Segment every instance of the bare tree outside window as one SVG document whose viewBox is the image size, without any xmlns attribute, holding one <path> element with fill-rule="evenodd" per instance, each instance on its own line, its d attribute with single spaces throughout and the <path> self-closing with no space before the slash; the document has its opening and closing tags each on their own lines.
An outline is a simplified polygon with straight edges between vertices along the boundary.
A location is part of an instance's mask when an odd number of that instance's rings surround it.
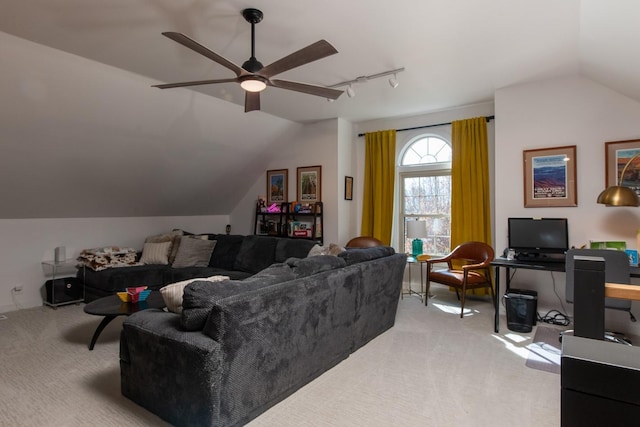
<svg viewBox="0 0 640 427">
<path fill-rule="evenodd" d="M 427 223 L 428 237 L 423 239 L 423 253 L 434 255 L 442 255 L 450 252 L 451 216 L 451 146 L 440 137 L 426 136 L 413 141 L 405 151 L 401 162 L 402 202 L 402 236 L 405 252 L 410 253 L 412 249 L 412 239 L 407 237 L 406 226 L 407 221 L 421 220 Z"/>
</svg>

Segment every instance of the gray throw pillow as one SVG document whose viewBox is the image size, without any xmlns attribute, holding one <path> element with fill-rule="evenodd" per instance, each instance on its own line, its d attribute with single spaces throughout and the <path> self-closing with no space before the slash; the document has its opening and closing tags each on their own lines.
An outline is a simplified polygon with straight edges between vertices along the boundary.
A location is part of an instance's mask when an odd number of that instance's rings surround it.
<svg viewBox="0 0 640 427">
<path fill-rule="evenodd" d="M 216 244 L 216 240 L 203 240 L 196 238 L 183 237 L 180 242 L 176 256 L 174 261 L 172 267 L 176 268 L 191 267 L 207 267 L 213 251 Z"/>
</svg>

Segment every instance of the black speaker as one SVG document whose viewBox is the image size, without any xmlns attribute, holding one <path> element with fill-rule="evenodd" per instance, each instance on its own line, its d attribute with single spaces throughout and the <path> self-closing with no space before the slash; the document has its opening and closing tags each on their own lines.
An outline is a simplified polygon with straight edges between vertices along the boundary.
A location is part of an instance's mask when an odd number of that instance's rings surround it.
<svg viewBox="0 0 640 427">
<path fill-rule="evenodd" d="M 46 296 L 46 301 L 51 304 L 57 304 L 82 298 L 83 296 L 82 287 L 80 281 L 75 277 L 68 277 L 52 280 L 48 280 L 45 282 Z"/>
<path fill-rule="evenodd" d="M 590 257 L 593 258 L 575 256 L 574 269 L 574 335 L 576 336 L 600 340 L 604 340 L 605 331 L 604 324 L 605 311 L 604 307 L 605 293 L 605 263 L 603 258 Z"/>
</svg>

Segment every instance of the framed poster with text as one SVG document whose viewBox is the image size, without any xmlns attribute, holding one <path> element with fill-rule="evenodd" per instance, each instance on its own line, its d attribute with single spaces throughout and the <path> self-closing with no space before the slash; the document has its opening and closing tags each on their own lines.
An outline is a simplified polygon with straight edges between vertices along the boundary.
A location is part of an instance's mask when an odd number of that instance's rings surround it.
<svg viewBox="0 0 640 427">
<path fill-rule="evenodd" d="M 577 207 L 576 158 L 576 145 L 552 148 L 529 150 L 523 151 L 524 186 L 524 207 Z"/>
</svg>

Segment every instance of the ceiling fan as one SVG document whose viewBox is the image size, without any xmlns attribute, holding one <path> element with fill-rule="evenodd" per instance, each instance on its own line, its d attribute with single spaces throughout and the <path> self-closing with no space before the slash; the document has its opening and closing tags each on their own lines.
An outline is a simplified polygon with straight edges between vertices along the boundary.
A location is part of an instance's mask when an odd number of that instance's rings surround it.
<svg viewBox="0 0 640 427">
<path fill-rule="evenodd" d="M 269 86 L 300 92 L 335 100 L 341 95 L 343 91 L 331 88 L 284 80 L 272 79 L 275 75 L 337 53 L 336 49 L 325 40 L 321 40 L 280 59 L 265 67 L 255 57 L 255 25 L 262 20 L 263 14 L 259 9 L 247 8 L 242 11 L 243 18 L 251 24 L 251 56 L 241 67 L 214 52 L 185 35 L 177 32 L 162 32 L 163 35 L 231 70 L 236 74 L 236 78 L 205 80 L 154 85 L 156 87 L 163 89 L 179 87 L 234 82 L 238 82 L 245 91 L 245 112 L 260 110 L 260 92 Z"/>
</svg>

